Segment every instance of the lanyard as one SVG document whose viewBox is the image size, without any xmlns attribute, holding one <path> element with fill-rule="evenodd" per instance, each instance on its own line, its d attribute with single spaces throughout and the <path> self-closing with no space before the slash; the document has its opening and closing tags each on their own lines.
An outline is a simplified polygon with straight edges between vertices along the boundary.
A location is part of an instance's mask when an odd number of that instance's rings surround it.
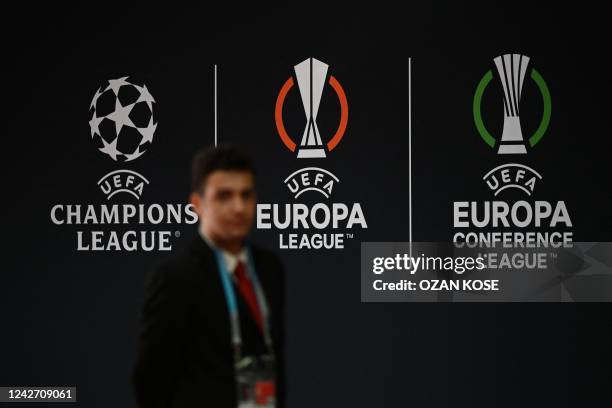
<svg viewBox="0 0 612 408">
<path fill-rule="evenodd" d="M 229 313 L 231 330 L 231 341 L 234 348 L 236 362 L 240 361 L 242 341 L 237 303 L 235 292 L 223 254 L 219 249 L 214 248 L 218 267 Z M 253 285 L 257 299 L 258 305 L 262 314 L 264 337 L 266 345 L 271 353 L 273 353 L 272 342 L 269 325 L 269 311 L 262 287 L 257 276 L 251 251 L 247 246 L 247 273 Z"/>
</svg>

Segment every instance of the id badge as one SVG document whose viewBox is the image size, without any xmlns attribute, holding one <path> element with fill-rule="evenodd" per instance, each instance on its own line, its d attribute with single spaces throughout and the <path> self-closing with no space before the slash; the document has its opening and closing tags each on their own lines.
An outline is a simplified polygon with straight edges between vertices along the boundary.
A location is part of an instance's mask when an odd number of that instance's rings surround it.
<svg viewBox="0 0 612 408">
<path fill-rule="evenodd" d="M 272 355 L 263 355 L 259 356 L 245 356 L 237 363 L 235 368 L 237 384 L 238 408 L 274 408 L 276 405 L 276 395 L 275 362 Z"/>
</svg>

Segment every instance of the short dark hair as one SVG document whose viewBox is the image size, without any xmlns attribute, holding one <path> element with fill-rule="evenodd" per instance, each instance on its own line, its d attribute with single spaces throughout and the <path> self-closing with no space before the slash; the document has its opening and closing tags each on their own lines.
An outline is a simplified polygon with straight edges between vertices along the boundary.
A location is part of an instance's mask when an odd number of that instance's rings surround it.
<svg viewBox="0 0 612 408">
<path fill-rule="evenodd" d="M 194 157 L 192 163 L 192 169 L 191 192 L 203 193 L 206 179 L 212 172 L 219 170 L 227 170 L 248 171 L 254 175 L 255 171 L 254 166 L 252 161 L 245 151 L 239 147 L 234 145 L 220 145 L 211 147 L 205 148 L 197 152 Z"/>
</svg>

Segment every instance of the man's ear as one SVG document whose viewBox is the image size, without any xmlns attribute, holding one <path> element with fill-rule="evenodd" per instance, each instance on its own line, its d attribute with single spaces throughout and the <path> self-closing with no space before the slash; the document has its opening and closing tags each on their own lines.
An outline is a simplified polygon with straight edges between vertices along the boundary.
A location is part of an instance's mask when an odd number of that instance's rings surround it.
<svg viewBox="0 0 612 408">
<path fill-rule="evenodd" d="M 190 195 L 189 200 L 190 204 L 192 204 L 195 208 L 198 213 L 199 214 L 201 210 L 202 200 L 201 196 L 196 192 L 192 192 Z"/>
</svg>

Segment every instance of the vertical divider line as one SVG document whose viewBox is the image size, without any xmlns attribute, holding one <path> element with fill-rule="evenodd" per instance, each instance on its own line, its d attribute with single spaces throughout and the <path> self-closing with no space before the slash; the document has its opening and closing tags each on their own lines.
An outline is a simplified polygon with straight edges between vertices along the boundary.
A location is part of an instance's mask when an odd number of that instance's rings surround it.
<svg viewBox="0 0 612 408">
<path fill-rule="evenodd" d="M 412 235 L 413 229 L 412 206 L 412 81 L 411 76 L 412 66 L 412 60 L 409 56 L 408 63 L 408 92 L 409 114 L 408 118 L 409 134 L 409 203 L 409 247 L 410 257 L 412 258 L 413 237 Z"/>
</svg>

